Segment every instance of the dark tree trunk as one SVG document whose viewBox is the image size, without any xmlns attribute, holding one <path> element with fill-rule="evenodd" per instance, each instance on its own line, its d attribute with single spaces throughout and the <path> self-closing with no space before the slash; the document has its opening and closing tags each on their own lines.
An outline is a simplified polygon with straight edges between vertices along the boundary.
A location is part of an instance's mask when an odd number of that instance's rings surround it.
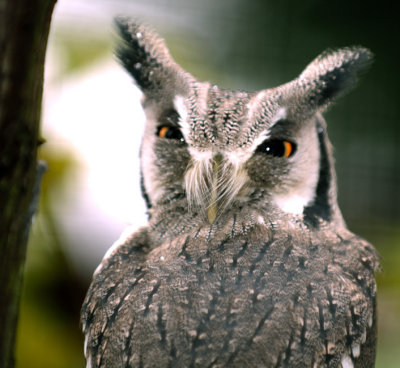
<svg viewBox="0 0 400 368">
<path fill-rule="evenodd" d="M 56 0 L 0 0 L 0 368 L 14 368 L 14 348 L 27 239 L 33 210 L 35 179 L 37 183 L 37 152 L 43 80 L 44 62 L 51 16 Z"/>
</svg>

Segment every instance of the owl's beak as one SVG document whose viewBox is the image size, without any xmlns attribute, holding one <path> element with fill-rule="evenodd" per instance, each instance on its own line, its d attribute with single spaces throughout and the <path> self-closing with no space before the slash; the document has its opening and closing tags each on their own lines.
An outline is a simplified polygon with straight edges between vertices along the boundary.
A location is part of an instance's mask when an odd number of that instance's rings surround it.
<svg viewBox="0 0 400 368">
<path fill-rule="evenodd" d="M 218 211 L 218 196 L 219 198 L 218 190 L 220 179 L 220 175 L 221 175 L 220 171 L 222 160 L 222 154 L 218 154 L 213 158 L 212 171 L 212 175 L 210 189 L 210 195 L 209 204 L 207 212 L 207 216 L 210 224 L 211 224 L 215 221 Z"/>
</svg>

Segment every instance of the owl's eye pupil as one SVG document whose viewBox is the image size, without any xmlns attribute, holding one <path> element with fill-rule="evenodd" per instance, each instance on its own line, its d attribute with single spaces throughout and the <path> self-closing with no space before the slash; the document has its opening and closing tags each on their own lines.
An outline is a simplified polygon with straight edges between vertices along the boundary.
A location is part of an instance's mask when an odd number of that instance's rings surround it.
<svg viewBox="0 0 400 368">
<path fill-rule="evenodd" d="M 296 149 L 296 145 L 294 143 L 284 140 L 273 139 L 264 141 L 261 145 L 259 145 L 256 151 L 268 154 L 275 157 L 282 157 L 287 158 L 293 155 Z"/>
<path fill-rule="evenodd" d="M 181 132 L 178 128 L 173 127 L 164 125 L 157 127 L 157 136 L 160 138 L 173 139 L 178 140 L 182 142 L 185 142 L 184 138 Z"/>
</svg>

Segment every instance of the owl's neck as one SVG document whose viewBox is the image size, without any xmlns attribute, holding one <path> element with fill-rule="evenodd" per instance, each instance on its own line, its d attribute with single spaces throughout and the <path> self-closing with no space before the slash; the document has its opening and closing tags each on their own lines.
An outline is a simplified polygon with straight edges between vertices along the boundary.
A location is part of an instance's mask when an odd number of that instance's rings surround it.
<svg viewBox="0 0 400 368">
<path fill-rule="evenodd" d="M 174 203 L 164 203 L 149 211 L 150 218 L 149 223 L 150 231 L 154 244 L 160 245 L 180 236 L 190 235 L 194 237 L 201 237 L 208 241 L 216 236 L 231 237 L 240 236 L 256 230 L 261 227 L 270 231 L 273 233 L 282 231 L 287 233 L 288 230 L 294 231 L 305 232 L 306 225 L 304 223 L 303 214 L 289 214 L 280 212 L 280 208 L 258 205 L 234 206 L 224 213 L 220 214 L 212 223 L 209 222 L 206 214 L 199 212 L 189 211 L 186 200 L 181 200 Z M 325 222 L 322 227 L 326 230 L 331 224 Z M 314 228 L 314 232 L 318 230 Z"/>
</svg>

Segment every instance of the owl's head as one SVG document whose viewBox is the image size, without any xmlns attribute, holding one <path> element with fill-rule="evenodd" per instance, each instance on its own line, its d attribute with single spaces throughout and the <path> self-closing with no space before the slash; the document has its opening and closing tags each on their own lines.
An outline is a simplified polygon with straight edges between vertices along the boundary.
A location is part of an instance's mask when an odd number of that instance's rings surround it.
<svg viewBox="0 0 400 368">
<path fill-rule="evenodd" d="M 357 73 L 368 65 L 372 54 L 366 49 L 359 47 L 346 48 L 324 53 L 307 66 L 297 79 L 275 88 L 254 92 L 231 91 L 222 89 L 215 85 L 197 80 L 174 62 L 163 40 L 145 26 L 126 18 L 120 18 L 116 21 L 121 39 L 117 54 L 124 67 L 132 76 L 143 93 L 143 105 L 147 120 L 141 151 L 142 178 L 143 190 L 149 208 L 170 204 L 179 203 L 180 210 L 197 214 L 211 224 L 224 213 L 247 206 L 251 206 L 258 209 L 303 216 L 313 225 L 321 221 L 342 221 L 336 202 L 336 187 L 330 146 L 321 112 L 353 84 Z"/>
</svg>

